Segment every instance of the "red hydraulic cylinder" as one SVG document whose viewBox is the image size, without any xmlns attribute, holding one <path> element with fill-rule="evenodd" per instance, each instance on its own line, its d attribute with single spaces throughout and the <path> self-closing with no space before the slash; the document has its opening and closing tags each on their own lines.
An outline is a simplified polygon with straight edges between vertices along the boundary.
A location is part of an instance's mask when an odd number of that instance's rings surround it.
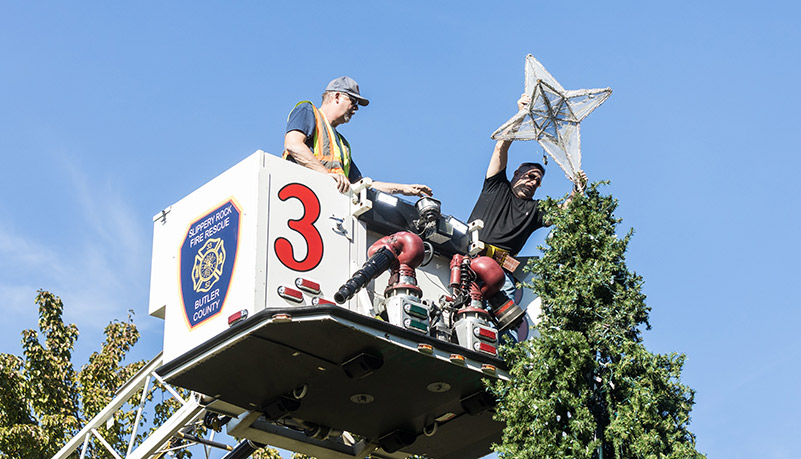
<svg viewBox="0 0 801 459">
<path fill-rule="evenodd" d="M 368 250 L 368 257 L 372 256 L 378 250 L 384 246 L 389 249 L 396 255 L 398 264 L 404 264 L 412 268 L 416 268 L 422 263 L 424 256 L 424 248 L 422 239 L 418 236 L 410 232 L 403 231 L 382 238 L 375 242 Z"/>
<path fill-rule="evenodd" d="M 494 259 L 485 256 L 481 256 L 471 260 L 470 268 L 476 273 L 479 280 L 483 281 L 483 286 L 479 289 L 483 298 L 490 298 L 499 292 L 503 285 L 505 280 L 505 276 L 503 270 Z"/>
</svg>

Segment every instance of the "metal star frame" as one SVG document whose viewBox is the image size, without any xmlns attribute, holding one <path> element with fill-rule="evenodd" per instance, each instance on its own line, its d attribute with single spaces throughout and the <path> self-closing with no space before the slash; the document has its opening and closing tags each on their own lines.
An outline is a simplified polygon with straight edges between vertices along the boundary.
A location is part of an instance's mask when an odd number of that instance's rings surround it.
<svg viewBox="0 0 801 459">
<path fill-rule="evenodd" d="M 576 184 L 581 186 L 578 173 L 581 169 L 581 159 L 579 126 L 581 121 L 608 98 L 612 92 L 611 88 L 570 90 L 565 90 L 530 53 L 526 56 L 525 75 L 525 93 L 531 97 L 531 102 L 494 132 L 491 137 L 496 140 L 536 140 L 564 171 L 567 177 Z"/>
</svg>

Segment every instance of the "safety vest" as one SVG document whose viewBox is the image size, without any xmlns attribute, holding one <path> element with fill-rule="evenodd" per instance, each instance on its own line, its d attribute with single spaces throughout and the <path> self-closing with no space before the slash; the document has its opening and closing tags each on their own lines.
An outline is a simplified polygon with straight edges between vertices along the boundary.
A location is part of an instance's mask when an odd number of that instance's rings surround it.
<svg viewBox="0 0 801 459">
<path fill-rule="evenodd" d="M 329 171 L 341 174 L 348 178 L 351 163 L 350 146 L 346 139 L 337 133 L 326 119 L 324 114 L 319 110 L 309 101 L 302 101 L 296 104 L 295 108 L 304 103 L 309 103 L 312 107 L 315 119 L 315 130 L 313 138 L 313 145 L 312 150 L 315 156 Z M 290 156 L 288 151 L 284 150 L 282 157 L 286 159 Z"/>
</svg>

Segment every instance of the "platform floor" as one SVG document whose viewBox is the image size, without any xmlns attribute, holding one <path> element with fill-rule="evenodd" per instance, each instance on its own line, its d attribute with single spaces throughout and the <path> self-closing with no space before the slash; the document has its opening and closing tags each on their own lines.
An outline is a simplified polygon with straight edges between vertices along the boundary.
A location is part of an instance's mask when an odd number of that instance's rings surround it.
<svg viewBox="0 0 801 459">
<path fill-rule="evenodd" d="M 491 443 L 499 441 L 504 424 L 493 419 L 493 410 L 487 404 L 463 405 L 462 400 L 484 392 L 484 379 L 493 378 L 480 370 L 482 363 L 497 367 L 500 377 L 505 376 L 503 360 L 394 326 L 335 306 L 269 308 L 236 325 L 203 345 L 163 366 L 158 371 L 169 383 L 205 394 L 249 410 L 274 412 L 276 400 L 303 386 L 307 388 L 305 395 L 290 416 L 304 421 L 345 430 L 372 440 L 399 430 L 417 437 L 414 443 L 401 449 L 412 454 L 422 454 L 435 459 L 460 459 L 477 458 L 489 453 Z M 466 366 L 454 364 L 447 358 L 451 353 L 465 356 Z M 417 344 L 429 344 L 435 349 L 432 356 L 417 351 Z M 437 432 L 431 436 L 422 435 L 423 429 L 438 421 Z M 350 367 L 343 364 L 362 354 L 372 356 L 353 361 Z M 281 314 L 291 315 L 291 321 L 273 320 Z"/>
</svg>

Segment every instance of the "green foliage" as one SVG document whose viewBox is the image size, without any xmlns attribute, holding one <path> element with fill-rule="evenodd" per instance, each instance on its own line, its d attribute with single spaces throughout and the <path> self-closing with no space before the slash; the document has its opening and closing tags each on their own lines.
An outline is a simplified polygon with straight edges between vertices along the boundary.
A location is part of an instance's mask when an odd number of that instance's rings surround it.
<svg viewBox="0 0 801 459">
<path fill-rule="evenodd" d="M 139 339 L 139 333 L 130 316 L 126 322 L 112 322 L 105 328 L 105 338 L 101 350 L 92 354 L 80 371 L 75 371 L 71 360 L 73 348 L 79 334 L 76 325 L 64 323 L 62 317 L 64 307 L 61 299 L 49 292 L 39 290 L 36 297 L 39 313 L 38 330 L 26 330 L 22 332 L 23 357 L 7 354 L 0 354 L 0 436 L 0 458 L 38 459 L 52 456 L 91 419 L 111 401 L 117 389 L 145 364 L 141 361 L 123 365 L 126 354 Z M 135 417 L 135 409 L 130 406 L 115 413 L 114 424 L 97 430 L 118 451 L 125 451 Z M 168 417 L 176 407 L 162 402 L 156 406 L 157 416 Z M 91 457 L 113 457 L 102 447 L 89 452 Z M 151 399 L 158 388 L 154 388 L 147 395 Z M 137 401 L 141 396 L 141 392 L 132 398 Z"/>
<path fill-rule="evenodd" d="M 684 355 L 654 355 L 642 346 L 641 330 L 650 328 L 642 278 L 627 268 L 624 256 L 633 231 L 620 238 L 615 231 L 620 220 L 613 216 L 618 201 L 598 191 L 598 182 L 563 208 L 550 198 L 542 203 L 553 226 L 540 259 L 530 267 L 536 278 L 532 287 L 542 298 L 542 319 L 538 326 L 539 338 L 513 346 L 504 346 L 501 352 L 511 367 L 511 381 L 497 383 L 492 387 L 499 399 L 497 417 L 507 422 L 502 445 L 496 445 L 501 458 L 678 458 L 705 457 L 695 451 L 695 437 L 688 429 L 694 392 L 679 382 Z"/>
<path fill-rule="evenodd" d="M 258 450 L 251 455 L 251 459 L 281 459 L 280 452 L 279 454 L 278 450 L 270 447 L 263 447 Z"/>
<path fill-rule="evenodd" d="M 63 305 L 60 299 L 46 292 L 39 291 L 36 298 L 39 309 L 38 327 L 44 338 L 44 346 L 39 340 L 39 333 L 34 330 L 22 331 L 23 358 L 7 354 L 0 355 L 0 387 L 4 388 L 0 396 L 0 451 L 1 457 L 27 458 L 39 458 L 53 455 L 58 449 L 78 427 L 81 420 L 76 375 L 71 362 L 71 353 L 79 332 L 74 324 L 66 325 L 61 319 Z"/>
</svg>

